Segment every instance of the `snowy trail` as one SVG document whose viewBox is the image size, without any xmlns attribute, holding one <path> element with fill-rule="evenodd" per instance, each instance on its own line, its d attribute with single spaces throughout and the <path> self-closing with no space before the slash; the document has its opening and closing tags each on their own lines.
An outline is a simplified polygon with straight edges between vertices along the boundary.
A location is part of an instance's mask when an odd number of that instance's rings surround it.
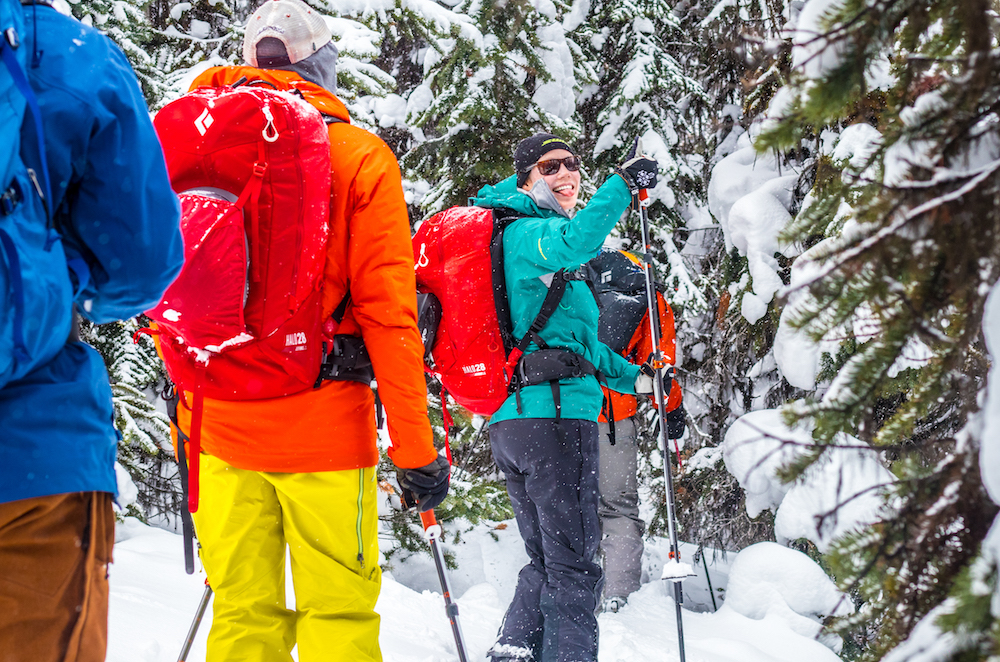
<svg viewBox="0 0 1000 662">
<path fill-rule="evenodd" d="M 112 568 L 108 662 L 175 662 L 204 588 L 204 574 L 184 574 L 181 536 L 130 520 L 121 525 Z M 449 546 L 461 566 L 452 575 L 470 660 L 482 661 L 491 645 L 516 579 L 516 570 L 524 560 L 514 525 L 502 530 L 480 527 L 464 535 L 462 544 Z M 394 572 L 386 573 L 377 610 L 382 616 L 381 648 L 386 662 L 451 662 L 457 659 L 441 596 L 436 590 L 436 578 L 429 558 L 415 557 Z M 760 620 L 748 618 L 723 605 L 716 613 L 683 612 L 688 662 L 838 662 L 839 658 L 825 645 L 791 630 L 787 619 L 765 606 L 766 615 Z M 658 581 L 643 585 L 619 614 L 601 614 L 599 662 L 631 662 L 678 659 L 673 603 L 664 584 Z M 205 638 L 212 619 L 208 610 L 188 662 L 205 661 Z M 487 529 L 500 539 L 494 542 Z"/>
</svg>

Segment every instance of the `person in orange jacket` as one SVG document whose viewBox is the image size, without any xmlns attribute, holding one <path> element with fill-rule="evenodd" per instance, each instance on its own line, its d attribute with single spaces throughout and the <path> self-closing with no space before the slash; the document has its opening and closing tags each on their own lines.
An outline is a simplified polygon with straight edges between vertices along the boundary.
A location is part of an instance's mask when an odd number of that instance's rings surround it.
<svg viewBox="0 0 1000 662">
<path fill-rule="evenodd" d="M 626 604 L 628 596 L 640 587 L 641 563 L 645 525 L 639 514 L 637 470 L 638 438 L 637 397 L 620 393 L 604 388 L 605 405 L 599 420 L 599 513 L 602 531 L 601 552 L 605 577 L 602 611 L 616 613 Z M 660 326 L 660 351 L 667 366 L 674 366 L 676 358 L 675 327 L 672 310 L 661 294 L 657 292 Z M 642 364 L 651 357 L 653 345 L 647 311 L 622 353 L 631 363 Z M 672 380 L 666 404 L 667 432 L 670 439 L 679 439 L 685 431 L 685 417 L 681 389 L 676 380 Z M 611 444 L 609 416 L 613 411 L 615 442 Z"/>
<path fill-rule="evenodd" d="M 353 381 L 326 381 L 318 388 L 270 400 L 226 401 L 204 398 L 199 507 L 194 516 L 204 567 L 216 597 L 207 660 L 288 661 L 296 644 L 300 660 L 382 660 L 378 645 L 379 617 L 373 610 L 381 587 L 377 541 L 376 468 L 378 461 L 373 393 L 368 385 Z M 208 68 L 191 87 L 231 85 L 242 78 L 298 93 L 326 117 L 333 160 L 329 242 L 324 284 L 324 317 L 329 317 L 350 288 L 350 303 L 337 333 L 362 337 L 371 359 L 392 442 L 388 454 L 398 470 L 400 486 L 415 496 L 422 511 L 436 506 L 447 493 L 450 466 L 436 451 L 427 414 L 421 340 L 416 323 L 415 279 L 408 218 L 398 165 L 390 148 L 376 136 L 351 124 L 347 109 L 335 94 L 337 50 L 323 18 L 300 0 L 267 0 L 248 20 L 243 47 L 244 66 Z M 286 547 L 289 552 L 296 609 L 285 608 Z M 191 422 L 190 398 L 183 397 L 178 407 L 178 425 L 188 430 Z"/>
</svg>

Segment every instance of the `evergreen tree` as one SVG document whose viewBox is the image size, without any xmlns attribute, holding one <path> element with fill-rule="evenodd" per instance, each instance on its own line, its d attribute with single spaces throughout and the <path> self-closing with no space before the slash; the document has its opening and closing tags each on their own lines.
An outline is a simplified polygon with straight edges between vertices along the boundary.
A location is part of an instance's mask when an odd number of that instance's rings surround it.
<svg viewBox="0 0 1000 662">
<path fill-rule="evenodd" d="M 664 213 L 671 221 L 660 226 L 678 226 L 679 211 L 693 188 L 692 181 L 700 176 L 690 169 L 681 150 L 680 135 L 693 133 L 681 109 L 695 100 L 705 103 L 705 94 L 700 84 L 686 72 L 667 48 L 679 36 L 679 25 L 665 0 L 592 3 L 590 15 L 573 36 L 582 45 L 581 54 L 584 61 L 595 64 L 594 83 L 586 88 L 579 105 L 584 128 L 583 151 L 593 155 L 592 170 L 605 174 L 622 161 L 635 138 L 642 138 L 644 151 L 659 161 L 660 181 L 650 192 L 653 203 L 650 212 L 653 219 Z M 635 228 L 629 226 L 627 233 L 634 241 Z"/>
<path fill-rule="evenodd" d="M 96 28 L 113 40 L 122 50 L 131 63 L 145 95 L 148 100 L 158 99 L 165 94 L 167 86 L 163 70 L 156 56 L 154 47 L 159 38 L 156 29 L 147 16 L 145 3 L 138 0 L 90 0 L 83 2 L 71 2 L 73 15 L 86 25 Z"/>
<path fill-rule="evenodd" d="M 882 524 L 843 541 L 830 560 L 841 582 L 861 604 L 858 617 L 839 623 L 840 630 L 854 639 L 861 660 L 877 660 L 906 637 L 936 606 L 935 617 L 944 628 L 962 634 L 949 653 L 935 659 L 976 659 L 997 654 L 996 617 L 981 608 L 983 591 L 971 582 L 970 567 L 996 511 L 980 484 L 977 435 L 963 430 L 978 405 L 987 366 L 981 334 L 984 299 L 1000 274 L 1000 217 L 995 210 L 1000 184 L 996 166 L 1000 141 L 996 101 L 1000 95 L 996 11 L 986 0 L 957 3 L 934 0 L 849 1 L 834 5 L 813 0 L 803 8 L 792 56 L 793 80 L 771 109 L 776 121 L 761 135 L 761 146 L 798 149 L 814 127 L 871 123 L 879 132 L 859 158 L 821 158 L 811 200 L 787 231 L 788 239 L 810 247 L 795 267 L 805 273 L 790 322 L 815 340 L 843 338 L 840 351 L 826 361 L 826 392 L 794 410 L 794 415 L 813 419 L 817 443 L 830 445 L 838 431 L 847 431 L 882 448 L 899 479 Z M 822 455 L 822 447 L 788 470 L 790 480 Z M 979 566 L 978 574 L 995 590 L 996 561 Z M 880 73 L 887 91 L 880 92 L 873 78 Z"/>
<path fill-rule="evenodd" d="M 376 6 L 367 3 L 359 7 L 339 7 L 343 14 L 363 24 L 379 35 L 378 42 L 382 45 L 371 58 L 371 65 L 391 77 L 393 82 L 384 98 L 372 99 L 371 111 L 378 133 L 393 149 L 398 156 L 405 154 L 414 144 L 414 130 L 407 121 L 411 114 L 422 112 L 433 96 L 424 79 L 425 68 L 449 50 L 454 42 L 452 34 L 478 35 L 469 18 L 455 13 L 431 0 L 416 0 L 412 2 L 388 1 Z M 416 130 L 417 140 L 423 135 Z"/>
<path fill-rule="evenodd" d="M 429 70 L 426 81 L 434 97 L 430 105 L 413 119 L 412 125 L 421 130 L 425 139 L 402 159 L 406 172 L 426 181 L 428 189 L 421 206 L 424 215 L 451 205 L 463 204 L 485 184 L 492 184 L 512 174 L 512 152 L 518 141 L 538 131 L 550 131 L 571 140 L 579 128 L 572 119 L 573 110 L 549 83 L 573 96 L 572 66 L 559 72 L 551 72 L 552 56 L 568 53 L 553 3 L 519 0 L 503 3 L 464 0 L 454 10 L 472 17 L 480 34 L 455 34 L 453 46 Z"/>
<path fill-rule="evenodd" d="M 673 3 L 671 22 L 657 29 L 669 54 L 688 78 L 696 81 L 698 91 L 675 103 L 672 114 L 678 138 L 674 151 L 682 169 L 672 184 L 678 198 L 671 223 L 681 223 L 673 236 L 700 295 L 697 305 L 682 306 L 678 316 L 678 340 L 682 362 L 679 373 L 691 422 L 686 447 L 690 468 L 678 475 L 678 513 L 685 539 L 721 549 L 740 548 L 760 540 L 774 540 L 773 523 L 769 513 L 750 521 L 744 508 L 742 490 L 723 465 L 717 446 L 736 417 L 753 410 L 778 406 L 794 395 L 776 366 L 772 351 L 781 302 L 772 297 L 761 299 L 765 309 L 747 317 L 743 313 L 742 296 L 755 290 L 746 248 L 735 247 L 728 233 L 729 203 L 721 206 L 711 195 L 713 168 L 724 158 L 742 149 L 750 153 L 745 169 L 756 183 L 746 193 L 789 172 L 808 170 L 808 161 L 795 154 L 775 154 L 758 160 L 749 147 L 747 129 L 765 107 L 781 76 L 780 59 L 781 30 L 787 10 L 781 1 L 740 3 L 692 0 Z M 788 258 L 778 253 L 770 278 L 788 278 Z M 798 187 L 781 202 L 791 215 L 806 191 Z M 724 187 L 736 177 L 731 167 L 718 171 Z"/>
</svg>

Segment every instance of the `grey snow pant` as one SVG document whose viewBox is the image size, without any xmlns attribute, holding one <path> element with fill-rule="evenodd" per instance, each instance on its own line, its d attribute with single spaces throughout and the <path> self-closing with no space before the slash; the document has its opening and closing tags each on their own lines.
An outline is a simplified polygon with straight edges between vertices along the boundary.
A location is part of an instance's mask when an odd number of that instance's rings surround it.
<svg viewBox="0 0 1000 662">
<path fill-rule="evenodd" d="M 612 446 L 608 438 L 609 424 L 599 422 L 600 469 L 599 473 L 600 499 L 599 511 L 602 533 L 601 550 L 604 561 L 604 597 L 626 597 L 640 588 L 641 562 L 645 525 L 639 516 L 639 500 L 637 488 L 637 458 L 638 448 L 636 423 L 632 417 L 616 422 L 616 443 Z"/>
<path fill-rule="evenodd" d="M 515 594 L 502 623 L 499 637 L 490 654 L 496 659 L 528 659 L 537 662 L 596 662 L 598 626 L 595 614 L 602 572 L 596 558 L 599 541 L 598 494 L 598 447 L 596 422 L 574 419 L 517 419 L 500 422 L 490 426 L 491 446 L 497 465 L 505 474 L 507 488 L 529 559 L 519 574 Z"/>
</svg>

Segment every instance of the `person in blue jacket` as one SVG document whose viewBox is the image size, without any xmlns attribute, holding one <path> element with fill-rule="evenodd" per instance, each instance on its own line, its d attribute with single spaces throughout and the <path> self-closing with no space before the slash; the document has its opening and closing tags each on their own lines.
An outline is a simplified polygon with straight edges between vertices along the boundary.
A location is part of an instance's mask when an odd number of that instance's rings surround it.
<svg viewBox="0 0 1000 662">
<path fill-rule="evenodd" d="M 652 393 L 652 379 L 598 340 L 598 306 L 587 283 L 569 279 L 559 303 L 546 324 L 534 334 L 522 360 L 526 374 L 543 374 L 545 380 L 522 382 L 489 421 L 493 456 L 503 474 L 530 562 L 520 571 L 515 595 L 506 613 L 497 642 L 488 653 L 495 660 L 529 660 L 549 662 L 592 662 L 597 660 L 597 624 L 595 613 L 602 569 L 595 561 L 600 535 L 598 508 L 598 423 L 604 398 L 597 372 L 611 389 L 625 393 Z M 510 210 L 522 217 L 508 225 L 503 235 L 504 271 L 515 339 L 527 335 L 558 273 L 572 272 L 597 255 L 604 241 L 638 194 L 640 180 L 646 188 L 655 184 L 656 162 L 641 156 L 631 158 L 602 185 L 584 208 L 574 214 L 579 192 L 581 159 L 568 143 L 551 134 L 542 133 L 523 140 L 514 151 L 516 175 L 480 191 L 473 205 Z M 559 362 L 565 363 L 568 373 L 561 372 Z"/>
<path fill-rule="evenodd" d="M 108 374 L 101 356 L 65 328 L 35 328 L 25 333 L 59 334 L 54 357 L 0 387 L 0 658 L 6 661 L 104 660 L 107 640 L 108 570 L 114 538 L 112 501 L 117 491 L 114 465 L 117 441 Z M 51 196 L 52 224 L 61 239 L 52 248 L 87 266 L 73 269 L 75 301 L 70 293 L 63 304 L 99 324 L 131 317 L 153 306 L 182 267 L 183 248 L 179 230 L 179 205 L 170 185 L 162 152 L 134 73 L 122 52 L 106 37 L 38 0 L 23 7 L 24 28 L 19 47 L 26 50 L 26 72 L 41 111 Z M 34 125 L 26 120 L 21 137 L 23 161 L 37 172 L 41 162 Z M 8 313 L 8 304 L 0 300 L 0 318 Z M 0 270 L 10 266 L 0 256 Z M 18 129 L 0 125 L 0 132 Z"/>
</svg>

